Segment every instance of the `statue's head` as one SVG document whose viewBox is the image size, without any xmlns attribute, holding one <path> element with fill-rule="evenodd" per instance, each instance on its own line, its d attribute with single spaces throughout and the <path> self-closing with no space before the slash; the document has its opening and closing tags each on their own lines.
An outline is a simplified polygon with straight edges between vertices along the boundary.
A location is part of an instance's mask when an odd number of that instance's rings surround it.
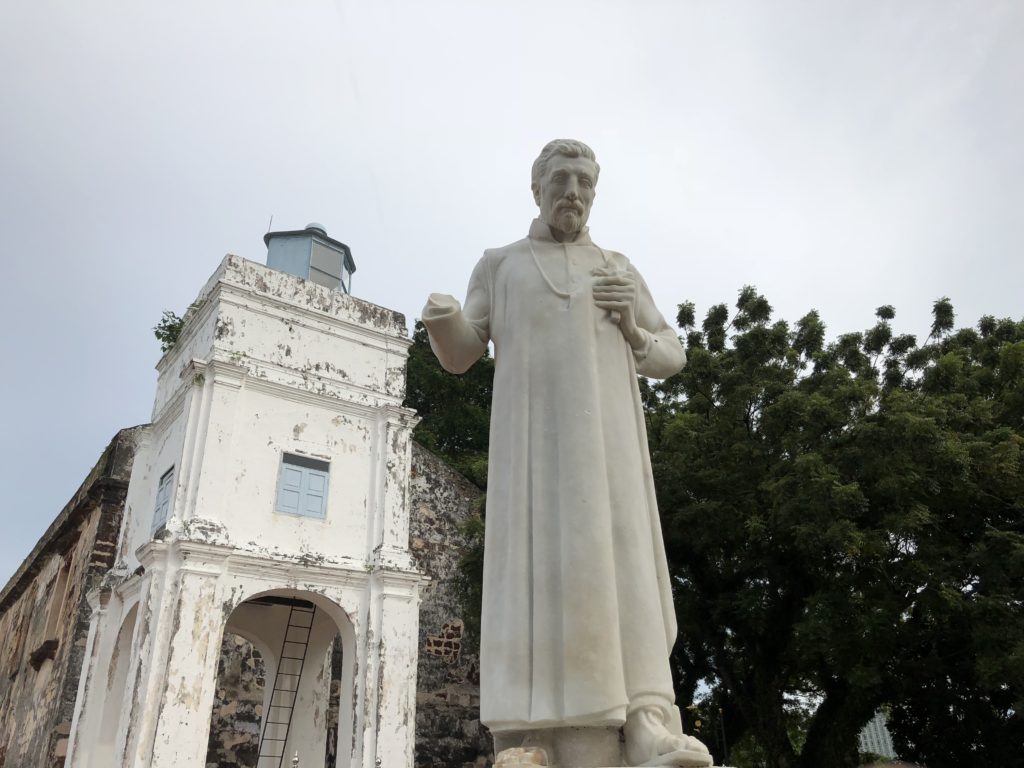
<svg viewBox="0 0 1024 768">
<path fill-rule="evenodd" d="M 548 143 L 533 164 L 531 186 L 535 201 L 540 209 L 540 218 L 551 228 L 573 237 L 586 225 L 594 198 L 600 168 L 592 149 L 580 141 L 559 139 Z"/>
</svg>

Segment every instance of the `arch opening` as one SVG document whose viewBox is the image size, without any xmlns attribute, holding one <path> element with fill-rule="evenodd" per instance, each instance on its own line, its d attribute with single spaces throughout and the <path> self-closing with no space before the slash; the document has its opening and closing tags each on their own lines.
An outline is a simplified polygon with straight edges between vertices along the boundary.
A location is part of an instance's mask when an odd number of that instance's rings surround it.
<svg viewBox="0 0 1024 768">
<path fill-rule="evenodd" d="M 91 764 L 98 766 L 114 765 L 119 746 L 117 742 L 119 737 L 123 739 L 124 731 L 120 728 L 123 705 L 130 699 L 126 696 L 128 675 L 131 658 L 131 651 L 139 605 L 135 604 L 131 609 L 123 621 L 117 636 L 107 669 L 102 713 L 96 737 L 95 747 Z"/>
<path fill-rule="evenodd" d="M 349 768 L 352 750 L 341 751 L 338 746 L 351 744 L 353 696 L 354 629 L 342 607 L 318 594 L 299 590 L 273 590 L 251 596 L 234 609 L 226 622 L 218 667 L 216 696 L 211 715 L 211 726 L 206 765 L 210 768 L 282 768 L 290 764 L 297 751 L 302 767 Z"/>
</svg>

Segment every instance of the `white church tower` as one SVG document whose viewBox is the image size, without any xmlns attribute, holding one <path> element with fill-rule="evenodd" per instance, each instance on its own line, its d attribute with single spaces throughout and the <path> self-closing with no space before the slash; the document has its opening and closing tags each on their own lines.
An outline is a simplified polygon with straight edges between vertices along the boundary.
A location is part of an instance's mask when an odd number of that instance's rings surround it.
<svg viewBox="0 0 1024 768">
<path fill-rule="evenodd" d="M 352 254 L 316 224 L 303 230 L 267 234 L 269 267 L 226 256 L 188 312 L 179 339 L 161 360 L 151 426 L 135 457 L 115 570 L 105 586 L 90 597 L 94 609 L 66 765 L 84 768 L 204 768 L 223 633 L 240 634 L 261 653 L 266 669 L 258 768 L 288 766 L 297 752 L 302 766 L 322 766 L 332 738 L 339 768 L 411 768 L 413 761 L 418 610 L 421 578 L 409 554 L 407 501 L 413 412 L 403 408 L 408 341 L 403 315 L 349 296 Z M 341 697 L 336 733 L 327 729 L 331 647 L 339 636 L 342 649 Z"/>
</svg>

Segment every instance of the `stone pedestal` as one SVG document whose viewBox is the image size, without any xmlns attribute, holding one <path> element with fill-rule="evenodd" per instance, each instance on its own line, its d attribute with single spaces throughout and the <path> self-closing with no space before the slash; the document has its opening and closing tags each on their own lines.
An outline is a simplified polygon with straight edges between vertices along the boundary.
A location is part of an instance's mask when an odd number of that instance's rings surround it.
<svg viewBox="0 0 1024 768">
<path fill-rule="evenodd" d="M 533 768 L 538 765 L 553 768 L 620 768 L 625 765 L 620 728 L 567 728 L 543 729 L 512 734 L 494 733 L 494 740 L 496 757 L 495 768 Z M 708 756 L 699 752 L 681 750 L 656 760 L 643 763 L 642 766 L 677 766 L 683 768 L 709 768 Z M 510 745 L 510 739 L 514 739 L 517 745 Z"/>
<path fill-rule="evenodd" d="M 505 768 L 506 764 L 502 761 L 507 753 L 509 761 L 508 768 L 517 768 L 521 765 L 557 766 L 561 768 L 599 768 L 623 764 L 620 728 L 615 727 L 599 728 L 562 727 L 503 733 L 499 732 L 493 733 L 497 761 L 494 768 Z M 527 759 L 535 762 L 520 762 Z"/>
<path fill-rule="evenodd" d="M 502 751 L 498 756 L 494 768 L 536 768 L 540 767 L 551 768 L 564 768 L 559 764 L 549 764 L 543 750 L 539 748 L 523 748 L 512 748 Z M 684 768 L 688 765 L 703 766 L 703 762 L 683 763 L 676 764 Z M 664 763 L 645 763 L 644 766 L 664 765 Z M 612 768 L 612 766 L 596 766 L 593 768 Z M 699 759 L 700 756 L 695 753 L 694 757 Z"/>
</svg>

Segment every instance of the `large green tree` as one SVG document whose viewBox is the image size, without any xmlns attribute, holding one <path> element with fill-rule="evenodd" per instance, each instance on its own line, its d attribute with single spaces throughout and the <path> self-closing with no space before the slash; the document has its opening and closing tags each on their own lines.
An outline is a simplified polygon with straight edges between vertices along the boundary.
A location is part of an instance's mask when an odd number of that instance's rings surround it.
<svg viewBox="0 0 1024 768">
<path fill-rule="evenodd" d="M 405 406 L 416 409 L 421 419 L 412 436 L 421 445 L 438 454 L 482 490 L 486 490 L 490 410 L 495 362 L 487 353 L 464 374 L 457 376 L 444 371 L 431 349 L 426 328 L 420 321 L 416 321 L 409 354 Z M 472 653 L 478 646 L 482 598 L 484 514 L 485 504 L 481 503 L 479 513 L 466 521 L 460 531 L 464 545 L 456 581 L 466 628 L 465 647 Z"/>
<path fill-rule="evenodd" d="M 924 342 L 893 332 L 894 308 L 879 307 L 874 327 L 826 342 L 825 326 L 814 311 L 792 325 L 774 319 L 766 299 L 747 287 L 734 305 L 713 306 L 698 329 L 692 304 L 681 305 L 678 320 L 685 333 L 690 363 L 682 373 L 660 384 L 640 381 L 681 631 L 672 664 L 680 703 L 706 697 L 688 719 L 720 756 L 726 745 L 736 766 L 783 768 L 836 768 L 857 763 L 857 733 L 877 708 L 886 707 L 899 754 L 936 768 L 969 764 L 1020 767 L 1024 736 L 1024 383 L 1024 323 L 985 317 L 973 328 L 955 330 L 950 302 L 936 301 L 931 334 Z M 410 356 L 407 403 L 424 416 L 415 436 L 484 487 L 493 361 L 486 359 L 458 378 L 441 370 L 418 323 Z M 470 613 L 479 602 L 480 539 L 478 526 L 463 563 Z"/>
<path fill-rule="evenodd" d="M 422 322 L 416 321 L 409 354 L 405 406 L 416 409 L 421 419 L 414 432 L 414 439 L 423 446 L 440 455 L 481 489 L 486 487 L 490 408 L 494 371 L 493 359 L 487 354 L 461 376 L 452 375 L 442 368 L 431 350 L 426 329 Z"/>
<path fill-rule="evenodd" d="M 688 366 L 681 374 L 646 391 L 653 462 L 682 635 L 673 659 L 682 700 L 688 700 L 702 683 L 711 685 L 712 710 L 721 712 L 727 742 L 754 742 L 762 763 L 777 768 L 855 765 L 858 731 L 878 707 L 889 705 L 899 754 L 930 765 L 1022 765 L 1024 689 L 1024 323 L 983 318 L 977 328 L 953 332 L 953 311 L 947 299 L 935 303 L 932 333 L 924 344 L 892 331 L 893 308 L 880 307 L 874 327 L 825 343 L 825 326 L 813 311 L 791 326 L 775 319 L 765 298 L 746 287 L 731 313 L 726 304 L 712 307 L 698 330 L 692 304 L 681 305 L 678 323 L 687 330 Z M 804 713 L 798 738 L 794 736 L 794 711 Z"/>
</svg>

